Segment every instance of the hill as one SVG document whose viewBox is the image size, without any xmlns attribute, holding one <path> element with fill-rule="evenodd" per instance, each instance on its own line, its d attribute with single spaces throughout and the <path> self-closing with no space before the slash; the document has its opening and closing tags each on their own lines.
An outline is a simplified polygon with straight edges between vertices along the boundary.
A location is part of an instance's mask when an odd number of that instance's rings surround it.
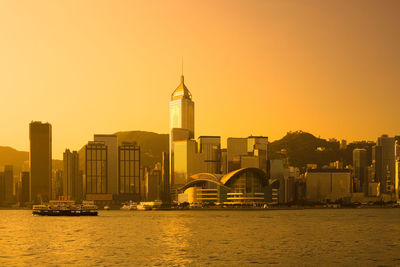
<svg viewBox="0 0 400 267">
<path fill-rule="evenodd" d="M 339 149 L 339 141 L 331 141 L 324 139 L 318 138 L 309 133 L 300 131 L 288 132 L 283 138 L 270 143 L 268 148 L 269 158 L 273 159 L 276 158 L 282 158 L 286 154 L 289 160 L 289 165 L 304 169 L 307 163 L 311 163 L 316 164 L 321 167 L 337 160 L 342 161 L 346 165 L 352 164 L 352 151 L 356 148 L 363 148 L 367 149 L 368 160 L 368 164 L 371 164 L 372 151 L 372 147 L 375 143 L 366 141 L 350 143 L 346 149 Z"/>
<path fill-rule="evenodd" d="M 13 148 L 5 146 L 0 146 L 0 167 L 4 167 L 6 165 L 11 165 L 13 166 L 14 174 L 18 174 L 21 170 L 24 163 L 25 162 L 29 160 L 29 152 L 23 151 L 19 151 Z M 58 169 L 62 168 L 62 160 L 53 160 L 53 169 Z"/>
</svg>

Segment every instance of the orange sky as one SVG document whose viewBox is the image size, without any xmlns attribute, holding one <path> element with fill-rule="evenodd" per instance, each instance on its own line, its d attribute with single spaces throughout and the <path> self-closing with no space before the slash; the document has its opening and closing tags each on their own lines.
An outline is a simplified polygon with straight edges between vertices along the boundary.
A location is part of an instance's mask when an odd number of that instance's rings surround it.
<svg viewBox="0 0 400 267">
<path fill-rule="evenodd" d="M 0 119 L 0 145 L 7 145 L 22 150 L 28 150 L 28 125 L 31 120 L 49 121 L 53 126 L 53 153 L 55 158 L 61 158 L 64 148 L 77 149 L 93 138 L 93 133 L 110 133 L 129 130 L 143 130 L 168 133 L 168 104 L 170 95 L 179 82 L 183 55 L 185 80 L 195 102 L 196 135 L 247 136 L 251 134 L 269 136 L 271 141 L 280 138 L 288 131 L 301 129 L 326 138 L 333 137 L 351 140 L 374 139 L 381 134 L 400 134 L 398 103 L 400 98 L 399 82 L 400 78 L 400 1 L 238 1 L 230 0 L 204 1 L 98 1 L 67 0 L 63 1 L 26 1 L 2 0 L 0 4 L 0 88 L 1 92 Z"/>
</svg>

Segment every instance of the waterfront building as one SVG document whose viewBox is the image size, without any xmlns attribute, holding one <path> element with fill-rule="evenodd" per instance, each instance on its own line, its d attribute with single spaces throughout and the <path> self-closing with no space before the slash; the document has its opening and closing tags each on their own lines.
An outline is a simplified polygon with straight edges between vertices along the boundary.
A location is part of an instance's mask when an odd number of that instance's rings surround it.
<svg viewBox="0 0 400 267">
<path fill-rule="evenodd" d="M 245 155 L 241 156 L 241 168 L 245 168 L 250 167 L 258 168 L 262 170 L 266 173 L 268 173 L 267 166 L 267 151 L 268 137 L 260 136 L 251 136 L 247 138 L 247 155 Z"/>
<path fill-rule="evenodd" d="M 140 180 L 140 147 L 133 143 L 123 142 L 118 148 L 118 152 L 119 160 L 118 158 L 119 188 L 119 194 L 122 194 L 126 196 L 126 199 L 133 200 L 140 200 L 141 189 Z"/>
<path fill-rule="evenodd" d="M 52 199 L 55 200 L 59 199 L 59 198 L 64 196 L 63 191 L 63 170 L 57 169 L 53 170 L 52 171 Z"/>
<path fill-rule="evenodd" d="M 62 191 L 62 195 L 72 200 L 79 201 L 83 200 L 83 179 L 82 174 L 79 169 L 79 156 L 77 151 L 71 151 L 67 148 L 63 154 L 63 168 Z"/>
<path fill-rule="evenodd" d="M 0 172 L 0 202 L 6 201 L 5 200 L 5 187 L 4 176 L 4 172 L 2 172 L 4 171 Z"/>
<path fill-rule="evenodd" d="M 144 177 L 145 177 L 144 181 L 145 185 L 144 188 L 145 192 L 143 200 L 150 201 L 161 200 L 161 192 L 163 184 L 162 183 L 162 174 L 161 170 L 157 167 L 156 168 L 150 169 L 146 168 L 145 171 Z"/>
<path fill-rule="evenodd" d="M 368 196 L 373 197 L 379 197 L 380 195 L 380 183 L 378 182 L 372 182 L 368 184 Z"/>
<path fill-rule="evenodd" d="M 174 180 L 174 187 L 179 187 L 187 183 L 189 177 L 199 171 L 199 159 L 197 151 L 197 143 L 195 140 L 189 139 L 191 140 L 174 141 L 174 159 L 173 164 L 174 176 L 173 174 Z"/>
<path fill-rule="evenodd" d="M 220 154 L 221 162 L 221 172 L 219 173 L 226 174 L 227 172 L 227 149 L 225 148 L 223 149 L 221 149 L 221 156 Z"/>
<path fill-rule="evenodd" d="M 20 173 L 20 181 L 19 200 L 21 203 L 22 204 L 28 202 L 29 202 L 29 174 L 30 176 L 29 172 L 25 171 L 24 171 Z"/>
<path fill-rule="evenodd" d="M 246 156 L 247 154 L 247 139 L 245 138 L 236 138 L 230 137 L 228 138 L 227 139 L 227 172 L 230 172 L 241 168 L 241 156 Z"/>
<path fill-rule="evenodd" d="M 347 141 L 345 140 L 341 140 L 340 143 L 339 148 L 342 150 L 346 150 L 347 148 Z"/>
<path fill-rule="evenodd" d="M 180 188 L 179 190 L 183 196 L 179 198 L 188 202 L 190 204 L 196 206 L 210 204 L 237 205 L 256 206 L 261 206 L 267 203 L 267 195 L 268 179 L 266 175 L 261 169 L 255 168 L 242 168 L 224 175 L 220 174 L 200 173 L 192 175 L 190 181 Z"/>
<path fill-rule="evenodd" d="M 262 169 L 265 173 L 268 173 L 267 166 L 267 151 L 268 137 L 258 136 L 251 136 L 247 138 L 233 138 L 231 137 L 227 139 L 226 160 L 226 167 L 227 173 L 241 168 L 246 168 L 250 167 Z"/>
<path fill-rule="evenodd" d="M 170 189 L 172 194 L 176 196 L 176 190 L 182 182 L 182 177 L 177 177 L 177 180 L 175 180 L 175 172 L 174 168 L 175 154 L 175 142 L 180 141 L 189 140 L 194 138 L 194 103 L 192 100 L 192 95 L 186 86 L 184 82 L 184 77 L 182 74 L 181 78 L 181 82 L 171 95 L 171 100 L 169 106 L 169 153 L 169 157 Z"/>
<path fill-rule="evenodd" d="M 305 175 L 306 181 L 306 200 L 314 202 L 333 202 L 346 199 L 351 197 L 351 171 L 347 169 L 308 169 Z"/>
<path fill-rule="evenodd" d="M 119 194 L 118 163 L 118 139 L 116 135 L 112 134 L 94 134 L 94 142 L 104 142 L 107 150 L 107 158 L 106 162 L 107 166 L 107 181 L 106 190 L 108 194 Z"/>
<path fill-rule="evenodd" d="M 52 129 L 51 124 L 36 121 L 30 123 L 29 128 L 30 148 L 29 152 L 30 174 L 30 201 L 33 202 L 47 201 L 50 199 L 52 190 L 51 189 L 52 161 Z"/>
<path fill-rule="evenodd" d="M 161 190 L 161 199 L 163 203 L 169 203 L 170 201 L 170 191 L 169 176 L 170 178 L 169 171 L 169 156 L 167 152 L 162 152 L 161 172 L 162 182 L 163 186 Z"/>
<path fill-rule="evenodd" d="M 174 182 L 175 186 L 181 186 L 187 183 L 190 178 L 193 174 L 204 172 L 209 173 L 220 173 L 220 136 L 200 136 L 197 143 L 194 139 L 174 141 Z"/>
<path fill-rule="evenodd" d="M 356 182 L 354 184 L 354 192 L 363 192 L 366 196 L 368 193 L 368 175 L 367 154 L 367 150 L 365 149 L 354 149 L 353 152 L 353 161 L 354 177 Z"/>
<path fill-rule="evenodd" d="M 270 175 L 271 183 L 274 184 L 274 197 L 277 197 L 276 202 L 279 203 L 284 203 L 285 201 L 285 184 L 286 186 L 285 179 L 285 174 L 287 173 L 285 170 L 285 160 L 283 159 L 271 159 L 270 162 Z"/>
<path fill-rule="evenodd" d="M 384 194 L 395 194 L 396 188 L 398 188 L 398 183 L 396 180 L 395 145 L 395 138 L 391 137 L 387 135 L 383 135 L 377 139 L 377 145 L 373 147 L 373 161 L 375 168 L 376 181 L 380 181 L 380 192 Z"/>
<path fill-rule="evenodd" d="M 200 159 L 201 160 L 200 164 L 201 164 L 200 168 L 202 172 L 213 173 L 220 173 L 221 169 L 221 158 L 220 160 L 221 154 L 221 136 L 199 136 L 198 139 L 198 147 L 197 151 L 202 155 Z"/>
<path fill-rule="evenodd" d="M 4 200 L 7 202 L 14 202 L 14 183 L 13 170 L 13 166 L 11 165 L 5 165 L 4 170 Z"/>
<path fill-rule="evenodd" d="M 85 192 L 85 196 L 87 200 L 97 200 L 95 195 L 104 195 L 108 193 L 107 189 L 108 183 L 108 173 L 107 169 L 108 151 L 105 142 L 101 141 L 89 141 L 85 148 Z"/>
</svg>

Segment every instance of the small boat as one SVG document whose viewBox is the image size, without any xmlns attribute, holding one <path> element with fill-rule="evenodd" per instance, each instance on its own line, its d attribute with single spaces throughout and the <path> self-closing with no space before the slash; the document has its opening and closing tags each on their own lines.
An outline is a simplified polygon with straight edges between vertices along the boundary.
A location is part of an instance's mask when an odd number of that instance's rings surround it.
<svg viewBox="0 0 400 267">
<path fill-rule="evenodd" d="M 152 206 L 144 202 L 140 202 L 139 206 L 138 204 L 137 206 L 137 210 L 143 211 L 148 210 L 152 210 Z"/>
<path fill-rule="evenodd" d="M 77 204 L 73 201 L 50 201 L 49 203 L 45 203 L 40 205 L 33 205 L 32 213 L 33 215 L 48 216 L 98 216 L 98 206 L 94 205 L 93 201 L 85 201 L 81 204 Z"/>
<path fill-rule="evenodd" d="M 141 203 L 137 206 L 137 210 L 148 210 L 157 209 L 161 208 L 162 204 L 162 201 L 156 200 L 157 201 L 145 202 L 139 202 Z"/>
<path fill-rule="evenodd" d="M 135 202 L 131 201 L 124 203 L 122 207 L 121 206 L 121 210 L 136 210 L 137 208 L 137 204 Z"/>
</svg>

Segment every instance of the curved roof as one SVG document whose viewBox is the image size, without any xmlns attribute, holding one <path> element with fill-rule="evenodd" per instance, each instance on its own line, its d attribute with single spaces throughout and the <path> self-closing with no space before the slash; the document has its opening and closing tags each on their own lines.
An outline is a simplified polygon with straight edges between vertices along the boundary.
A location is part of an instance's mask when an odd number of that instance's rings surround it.
<svg viewBox="0 0 400 267">
<path fill-rule="evenodd" d="M 192 96 L 190 92 L 187 88 L 184 83 L 184 77 L 182 74 L 181 78 L 181 82 L 177 88 L 174 91 L 171 96 L 171 101 L 183 99 L 187 99 L 191 100 L 192 98 Z"/>
<path fill-rule="evenodd" d="M 178 191 L 183 191 L 190 187 L 194 186 L 194 185 L 206 182 L 210 182 L 218 185 L 225 188 L 230 189 L 219 181 L 219 180 L 222 175 L 207 173 L 201 173 L 193 175 L 190 178 L 194 179 L 190 181 L 183 186 L 179 188 L 178 187 Z"/>
<path fill-rule="evenodd" d="M 250 171 L 254 172 L 258 174 L 262 177 L 266 177 L 266 175 L 261 169 L 255 168 L 242 168 L 237 170 L 236 170 L 226 174 L 220 179 L 220 181 L 222 184 L 226 184 L 228 181 L 234 177 L 238 176 L 245 172 Z M 266 183 L 266 180 L 265 181 Z"/>
<path fill-rule="evenodd" d="M 237 177 L 246 172 L 251 172 L 256 173 L 258 177 L 262 179 L 262 183 L 265 184 L 268 182 L 266 178 L 265 180 L 266 174 L 261 169 L 250 167 L 252 168 L 244 168 L 236 170 L 224 175 L 219 174 L 205 173 L 201 173 L 195 174 L 189 177 L 193 179 L 178 189 L 178 191 L 183 191 L 190 187 L 194 186 L 194 185 L 206 182 L 211 182 L 218 185 L 228 189 L 230 190 L 230 189 L 226 184 L 227 182 L 233 178 Z"/>
<path fill-rule="evenodd" d="M 219 182 L 222 176 L 221 174 L 205 173 L 197 173 L 199 174 L 195 174 L 189 177 L 192 179 L 197 180 L 205 179 L 206 180 L 211 180 Z"/>
</svg>

